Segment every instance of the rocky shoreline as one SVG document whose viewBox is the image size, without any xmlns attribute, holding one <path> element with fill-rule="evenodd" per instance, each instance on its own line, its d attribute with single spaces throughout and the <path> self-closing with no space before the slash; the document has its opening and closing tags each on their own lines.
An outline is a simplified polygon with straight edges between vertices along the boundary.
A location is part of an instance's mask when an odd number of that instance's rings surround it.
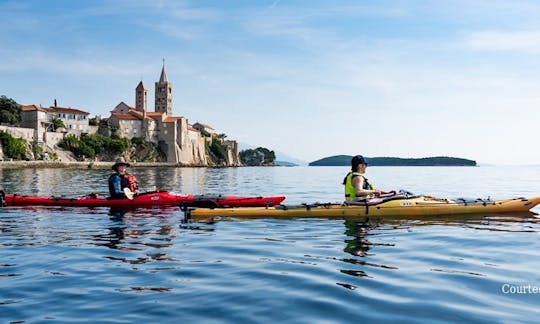
<svg viewBox="0 0 540 324">
<path fill-rule="evenodd" d="M 71 161 L 67 162 L 59 161 L 44 161 L 39 160 L 35 161 L 0 161 L 0 169 L 11 169 L 34 168 L 75 168 L 86 169 L 90 168 L 101 169 L 109 169 L 115 162 L 102 162 L 104 161 L 97 162 Z M 157 162 L 130 162 L 132 168 L 145 167 L 208 167 L 201 165 L 186 165 L 177 163 Z"/>
</svg>

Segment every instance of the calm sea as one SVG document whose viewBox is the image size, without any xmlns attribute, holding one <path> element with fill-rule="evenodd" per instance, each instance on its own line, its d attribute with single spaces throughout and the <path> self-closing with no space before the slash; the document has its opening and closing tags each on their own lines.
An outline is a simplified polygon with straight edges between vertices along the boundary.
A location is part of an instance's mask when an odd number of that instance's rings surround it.
<svg viewBox="0 0 540 324">
<path fill-rule="evenodd" d="M 183 222 L 184 214 L 178 208 L 135 210 L 122 215 L 109 212 L 109 208 L 6 208 L 0 211 L 0 323 L 51 323 L 74 322 L 117 323 L 244 323 L 358 323 L 366 320 L 381 322 L 536 322 L 540 313 L 540 225 L 537 217 L 484 215 L 459 218 L 396 220 L 373 224 L 353 219 L 223 220 L 212 224 Z M 286 203 L 337 202 L 342 199 L 342 180 L 347 167 L 268 167 L 264 168 L 161 168 L 132 170 L 145 188 L 155 187 L 181 193 L 220 193 L 244 195 L 287 195 Z M 367 177 L 381 189 L 398 189 L 450 198 L 506 198 L 540 194 L 540 167 L 369 167 Z M 8 193 L 75 196 L 106 191 L 107 170 L 76 170 L 46 169 L 0 170 L 1 183 Z"/>
</svg>

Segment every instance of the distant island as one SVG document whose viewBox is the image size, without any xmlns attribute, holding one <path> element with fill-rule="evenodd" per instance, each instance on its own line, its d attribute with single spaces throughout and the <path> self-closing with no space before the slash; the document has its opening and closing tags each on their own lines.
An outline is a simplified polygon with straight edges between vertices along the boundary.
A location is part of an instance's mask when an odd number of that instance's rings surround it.
<svg viewBox="0 0 540 324">
<path fill-rule="evenodd" d="M 292 162 L 284 161 L 275 161 L 275 165 L 278 166 L 282 166 L 289 167 L 298 166 L 298 164 Z"/>
<path fill-rule="evenodd" d="M 365 157 L 370 166 L 477 166 L 477 161 L 460 158 L 441 156 L 437 157 L 413 158 L 383 157 Z M 350 166 L 350 163 L 352 156 L 348 155 L 337 155 L 335 156 L 326 157 L 312 162 L 307 165 L 311 166 Z"/>
</svg>

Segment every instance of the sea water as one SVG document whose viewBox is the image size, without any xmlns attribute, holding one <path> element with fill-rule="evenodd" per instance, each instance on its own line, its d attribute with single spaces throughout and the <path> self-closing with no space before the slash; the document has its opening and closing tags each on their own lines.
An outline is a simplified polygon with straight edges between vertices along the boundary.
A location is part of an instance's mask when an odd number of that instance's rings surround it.
<svg viewBox="0 0 540 324">
<path fill-rule="evenodd" d="M 223 219 L 214 223 L 185 222 L 183 212 L 178 208 L 140 209 L 119 214 L 107 208 L 28 207 L 0 209 L 0 319 L 2 323 L 47 323 L 76 322 L 123 323 L 203 322 L 208 323 L 356 323 L 367 320 L 381 322 L 534 322 L 540 314 L 540 227 L 537 216 L 487 215 L 368 222 L 352 219 L 273 219 L 245 220 Z M 339 202 L 343 195 L 342 181 L 347 167 L 247 167 L 243 168 L 135 168 L 131 170 L 140 180 L 142 189 L 155 187 L 180 193 L 254 195 L 287 195 L 286 203 Z M 540 167 L 369 167 L 365 177 L 382 190 L 401 189 L 442 197 L 505 198 L 540 194 Z M 0 182 L 8 193 L 74 197 L 92 192 L 106 192 L 109 170 L 44 169 L 0 170 Z"/>
</svg>

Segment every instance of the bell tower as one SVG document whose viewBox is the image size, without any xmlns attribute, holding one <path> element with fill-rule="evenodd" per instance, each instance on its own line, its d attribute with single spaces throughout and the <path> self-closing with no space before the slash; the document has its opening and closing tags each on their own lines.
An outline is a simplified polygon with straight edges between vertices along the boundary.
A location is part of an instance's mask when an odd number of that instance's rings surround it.
<svg viewBox="0 0 540 324">
<path fill-rule="evenodd" d="M 155 112 L 163 112 L 167 115 L 172 115 L 172 84 L 168 81 L 167 76 L 165 71 L 164 60 L 163 61 L 163 65 L 159 81 L 155 83 Z"/>
<path fill-rule="evenodd" d="M 140 81 L 140 82 L 136 88 L 135 109 L 142 112 L 147 110 L 147 90 L 144 85 L 142 81 Z"/>
</svg>

